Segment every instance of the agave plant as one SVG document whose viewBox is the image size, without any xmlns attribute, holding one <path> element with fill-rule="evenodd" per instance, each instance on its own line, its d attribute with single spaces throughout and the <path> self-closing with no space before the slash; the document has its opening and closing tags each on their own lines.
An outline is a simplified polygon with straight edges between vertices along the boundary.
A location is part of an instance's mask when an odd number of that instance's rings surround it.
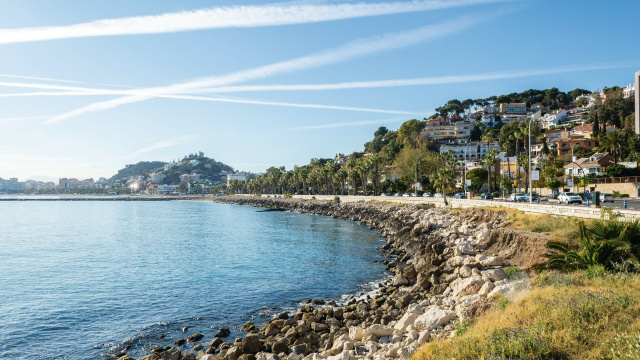
<svg viewBox="0 0 640 360">
<path fill-rule="evenodd" d="M 568 242 L 558 241 L 549 241 L 546 246 L 550 251 L 546 256 L 548 260 L 536 266 L 536 270 L 549 269 L 555 269 L 563 271 L 569 271 L 585 269 L 598 265 L 610 270 L 622 267 L 627 268 L 638 268 L 640 264 L 632 251 L 632 247 L 627 235 L 629 224 L 612 221 L 596 221 L 590 225 L 580 222 L 578 232 L 578 249 L 572 249 Z M 633 231 L 638 227 L 633 227 Z"/>
</svg>

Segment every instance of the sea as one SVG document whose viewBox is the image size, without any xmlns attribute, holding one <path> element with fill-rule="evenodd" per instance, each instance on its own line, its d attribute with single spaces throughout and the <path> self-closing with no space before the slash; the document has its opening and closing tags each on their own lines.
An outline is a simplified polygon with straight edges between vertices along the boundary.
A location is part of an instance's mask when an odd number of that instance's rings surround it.
<svg viewBox="0 0 640 360">
<path fill-rule="evenodd" d="M 147 355 L 150 347 L 171 345 L 174 340 L 196 333 L 206 335 L 199 343 L 207 344 L 219 328 L 226 327 L 233 331 L 229 341 L 242 336 L 240 328 L 247 320 L 262 325 L 280 311 L 293 311 L 306 299 L 344 301 L 347 296 L 360 296 L 375 289 L 377 283 L 386 276 L 379 249 L 384 240 L 379 234 L 357 223 L 327 217 L 200 201 L 0 201 L 0 359 L 101 359 L 122 351 L 135 358 Z"/>
</svg>

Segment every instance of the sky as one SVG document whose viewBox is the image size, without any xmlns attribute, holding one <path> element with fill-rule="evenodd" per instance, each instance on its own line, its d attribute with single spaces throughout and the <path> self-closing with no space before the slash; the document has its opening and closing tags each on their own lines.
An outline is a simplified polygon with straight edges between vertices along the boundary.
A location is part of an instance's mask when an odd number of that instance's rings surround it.
<svg viewBox="0 0 640 360">
<path fill-rule="evenodd" d="M 565 92 L 577 88 L 596 90 L 608 86 L 627 86 L 640 66 L 637 25 L 639 1 L 473 0 L 381 1 L 299 1 L 295 2 L 174 0 L 102 1 L 70 0 L 0 0 L 0 178 L 53 180 L 62 177 L 90 178 L 109 177 L 126 165 L 144 161 L 171 161 L 199 151 L 238 170 L 260 172 L 271 166 L 305 165 L 310 159 L 360 151 L 380 125 L 396 130 L 404 120 L 425 118 L 450 99 L 475 99 L 533 89 L 556 87 Z"/>
</svg>

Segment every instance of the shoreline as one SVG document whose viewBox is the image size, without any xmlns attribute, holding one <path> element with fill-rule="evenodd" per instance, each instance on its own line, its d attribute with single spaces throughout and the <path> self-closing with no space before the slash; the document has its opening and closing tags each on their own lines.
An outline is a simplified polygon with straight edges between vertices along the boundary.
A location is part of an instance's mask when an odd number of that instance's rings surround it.
<svg viewBox="0 0 640 360">
<path fill-rule="evenodd" d="M 140 360 L 158 360 L 168 358 L 211 360 L 216 359 L 243 360 L 316 359 L 337 360 L 407 358 L 431 338 L 448 337 L 455 333 L 455 323 L 478 315 L 490 307 L 493 297 L 526 285 L 525 281 L 509 281 L 502 269 L 510 264 L 490 254 L 492 229 L 500 233 L 505 218 L 504 214 L 480 209 L 468 209 L 458 213 L 425 205 L 406 205 L 364 202 L 341 203 L 329 201 L 239 196 L 222 196 L 211 199 L 217 203 L 241 205 L 327 216 L 358 222 L 380 233 L 386 240 L 382 248 L 386 255 L 383 263 L 393 276 L 380 282 L 378 292 L 358 299 L 348 299 L 342 307 L 317 299 L 304 303 L 294 312 L 281 312 L 260 328 L 249 322 L 241 328 L 247 333 L 244 338 L 228 339 L 223 330 L 206 345 L 198 344 L 193 347 L 194 354 L 187 349 L 201 339 L 200 334 L 192 334 L 176 342 L 177 347 L 160 349 Z"/>
</svg>

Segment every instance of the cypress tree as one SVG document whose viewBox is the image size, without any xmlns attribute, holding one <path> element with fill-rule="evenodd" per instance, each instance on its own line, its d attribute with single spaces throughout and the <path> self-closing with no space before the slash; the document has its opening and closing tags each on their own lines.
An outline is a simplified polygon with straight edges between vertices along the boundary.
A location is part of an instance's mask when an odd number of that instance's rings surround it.
<svg viewBox="0 0 640 360">
<path fill-rule="evenodd" d="M 595 112 L 595 114 L 593 124 L 592 137 L 595 139 L 597 139 L 600 131 L 600 129 L 597 112 Z"/>
</svg>

